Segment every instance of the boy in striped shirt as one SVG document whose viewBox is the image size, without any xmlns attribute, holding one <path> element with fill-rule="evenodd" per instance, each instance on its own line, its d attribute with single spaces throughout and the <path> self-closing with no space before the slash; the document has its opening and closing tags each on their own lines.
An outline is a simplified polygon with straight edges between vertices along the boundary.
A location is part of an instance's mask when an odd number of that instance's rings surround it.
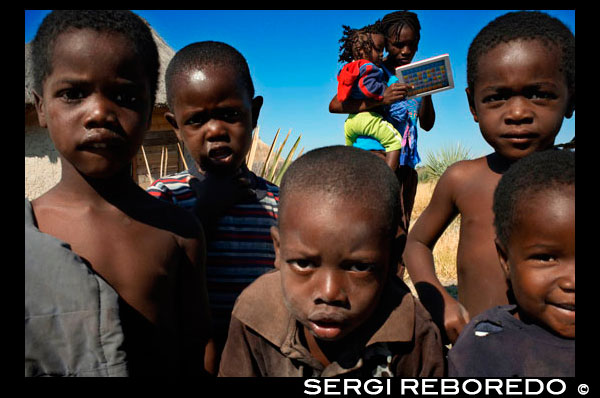
<svg viewBox="0 0 600 398">
<path fill-rule="evenodd" d="M 252 131 L 256 126 L 263 98 L 256 96 L 246 60 L 236 49 L 222 42 L 206 41 L 191 44 L 178 51 L 167 68 L 166 79 L 167 100 L 170 110 L 165 116 L 174 129 L 179 139 L 183 141 L 195 161 L 187 171 L 159 179 L 148 188 L 148 192 L 159 199 L 169 201 L 196 213 L 206 230 L 207 242 L 207 282 L 213 321 L 217 361 L 226 338 L 233 305 L 240 292 L 256 278 L 274 267 L 274 251 L 269 228 L 276 225 L 279 195 L 278 187 L 252 173 L 245 164 L 245 157 L 250 148 Z"/>
</svg>

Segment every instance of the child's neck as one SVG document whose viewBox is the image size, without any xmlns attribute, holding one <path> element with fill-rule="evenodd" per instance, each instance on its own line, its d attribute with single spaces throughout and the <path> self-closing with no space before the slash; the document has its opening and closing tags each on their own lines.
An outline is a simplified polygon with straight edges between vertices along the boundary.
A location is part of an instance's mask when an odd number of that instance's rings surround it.
<svg viewBox="0 0 600 398">
<path fill-rule="evenodd" d="M 89 206 L 103 206 L 109 204 L 117 205 L 119 202 L 126 201 L 129 196 L 135 191 L 137 186 L 131 177 L 127 167 L 113 176 L 108 178 L 95 178 L 83 175 L 68 162 L 62 159 L 62 172 L 61 179 L 57 185 L 52 191 L 59 197 L 68 198 L 71 203 L 84 202 Z"/>
<path fill-rule="evenodd" d="M 502 156 L 496 152 L 494 152 L 486 156 L 486 160 L 489 168 L 494 172 L 499 174 L 503 174 L 516 160 L 511 160 Z"/>
</svg>

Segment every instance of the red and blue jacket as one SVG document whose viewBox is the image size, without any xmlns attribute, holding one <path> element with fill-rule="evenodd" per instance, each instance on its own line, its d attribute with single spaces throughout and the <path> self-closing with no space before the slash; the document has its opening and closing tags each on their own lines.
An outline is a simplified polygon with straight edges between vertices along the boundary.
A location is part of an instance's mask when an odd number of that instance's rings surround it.
<svg viewBox="0 0 600 398">
<path fill-rule="evenodd" d="M 338 82 L 338 91 L 337 96 L 339 101 L 343 102 L 348 98 L 354 98 L 358 99 L 367 98 L 371 98 L 380 101 L 383 99 L 383 94 L 387 86 L 384 76 L 383 71 L 370 61 L 362 59 L 345 64 L 338 74 L 337 78 Z"/>
</svg>

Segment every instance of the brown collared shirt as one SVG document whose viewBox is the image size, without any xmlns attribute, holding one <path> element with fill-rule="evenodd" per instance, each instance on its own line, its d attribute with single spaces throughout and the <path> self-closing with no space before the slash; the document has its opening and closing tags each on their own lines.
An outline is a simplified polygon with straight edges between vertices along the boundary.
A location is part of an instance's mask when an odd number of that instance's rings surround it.
<svg viewBox="0 0 600 398">
<path fill-rule="evenodd" d="M 302 327 L 290 313 L 284 304 L 279 271 L 274 271 L 260 277 L 241 294 L 234 307 L 227 341 L 222 355 L 219 376 L 230 377 L 261 376 L 285 377 L 289 376 L 310 377 L 321 376 L 364 377 L 393 376 L 416 377 L 440 377 L 444 375 L 445 366 L 440 334 L 429 314 L 399 279 L 392 279 L 383 293 L 377 310 L 367 322 L 351 335 L 349 346 L 339 358 L 326 367 L 313 357 L 301 341 Z"/>
</svg>

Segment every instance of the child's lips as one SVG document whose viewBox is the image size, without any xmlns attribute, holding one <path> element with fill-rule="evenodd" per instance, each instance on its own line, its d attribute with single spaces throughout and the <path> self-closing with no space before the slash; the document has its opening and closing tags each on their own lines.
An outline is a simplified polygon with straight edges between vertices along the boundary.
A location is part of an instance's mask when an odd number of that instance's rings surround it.
<svg viewBox="0 0 600 398">
<path fill-rule="evenodd" d="M 319 338 L 326 340 L 333 339 L 337 337 L 341 334 L 343 329 L 341 324 L 330 323 L 320 322 L 310 322 L 311 326 L 311 329 L 315 335 Z"/>
<path fill-rule="evenodd" d="M 575 302 L 555 302 L 549 303 L 555 310 L 555 314 L 557 314 L 562 321 L 569 324 L 575 322 Z"/>
<path fill-rule="evenodd" d="M 570 311 L 575 312 L 575 303 L 554 303 L 553 305 L 557 307 L 566 311 Z"/>
<path fill-rule="evenodd" d="M 320 313 L 312 315 L 308 320 L 311 326 L 311 329 L 316 336 L 322 339 L 333 339 L 337 337 L 342 333 L 346 319 L 346 317 L 341 314 L 331 312 L 333 313 Z"/>
<path fill-rule="evenodd" d="M 225 161 L 226 161 L 230 158 L 233 153 L 232 149 L 226 146 L 218 146 L 220 147 L 211 148 L 208 153 L 209 158 L 220 162 Z"/>
<path fill-rule="evenodd" d="M 517 131 L 513 132 L 502 134 L 502 138 L 503 138 L 509 141 L 517 144 L 529 142 L 539 137 L 537 133 L 526 131 Z"/>
<path fill-rule="evenodd" d="M 126 145 L 126 141 L 124 137 L 106 129 L 101 129 L 97 130 L 93 130 L 87 131 L 79 145 L 77 149 L 95 152 L 113 151 Z"/>
</svg>

